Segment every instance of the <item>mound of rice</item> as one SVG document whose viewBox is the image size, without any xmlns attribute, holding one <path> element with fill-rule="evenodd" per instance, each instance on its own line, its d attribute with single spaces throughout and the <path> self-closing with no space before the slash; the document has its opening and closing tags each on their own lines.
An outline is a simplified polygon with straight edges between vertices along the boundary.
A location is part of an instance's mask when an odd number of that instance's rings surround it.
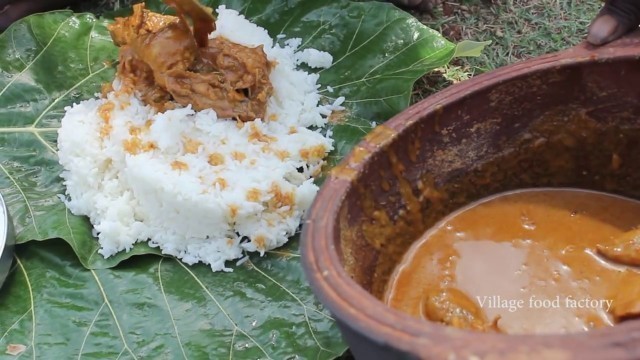
<svg viewBox="0 0 640 360">
<path fill-rule="evenodd" d="M 189 107 L 158 113 L 135 97 L 118 92 L 119 82 L 115 78 L 112 91 L 104 98 L 97 97 L 67 107 L 58 136 L 59 160 L 64 168 L 62 175 L 67 191 L 66 204 L 73 214 L 89 216 L 101 247 L 100 254 L 106 257 L 131 249 L 136 242 L 144 241 L 189 264 L 208 263 L 213 271 L 231 271 L 224 262 L 244 257 L 244 252 L 263 252 L 283 245 L 295 232 L 318 189 L 311 178 L 318 173 L 325 157 L 332 148 L 332 140 L 320 132 L 336 105 L 320 105 L 318 76 L 295 69 L 302 61 L 313 67 L 329 67 L 332 61 L 331 55 L 310 49 L 299 51 L 300 39 L 290 39 L 278 46 L 265 30 L 251 23 L 237 12 L 221 6 L 218 10 L 217 29 L 210 37 L 223 36 L 234 42 L 248 46 L 263 45 L 268 58 L 276 63 L 270 76 L 275 91 L 268 103 L 266 118 L 243 123 L 217 117 L 214 110 L 195 112 Z"/>
</svg>

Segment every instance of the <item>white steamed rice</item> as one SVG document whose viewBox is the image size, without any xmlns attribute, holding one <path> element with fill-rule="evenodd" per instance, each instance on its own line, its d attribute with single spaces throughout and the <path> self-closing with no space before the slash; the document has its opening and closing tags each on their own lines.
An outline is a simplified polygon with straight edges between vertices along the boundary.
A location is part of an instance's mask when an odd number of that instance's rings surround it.
<svg viewBox="0 0 640 360">
<path fill-rule="evenodd" d="M 284 47 L 274 43 L 265 30 L 251 23 L 235 11 L 222 6 L 217 9 L 217 29 L 210 37 L 222 36 L 245 46 L 263 45 L 269 60 L 277 63 L 270 76 L 275 91 L 268 103 L 266 118 L 244 123 L 218 118 L 213 110 L 195 112 L 189 107 L 158 113 L 135 97 L 120 92 L 117 78 L 113 84 L 114 90 L 104 98 L 95 97 L 67 108 L 58 135 L 59 159 L 64 168 L 62 175 L 67 191 L 66 204 L 73 214 L 90 216 L 100 247 L 99 253 L 105 257 L 131 249 L 136 242 L 147 241 L 151 245 L 190 264 L 201 262 L 209 265 L 213 271 L 230 271 L 224 262 L 244 257 L 244 252 L 263 252 L 283 245 L 295 232 L 318 189 L 311 177 L 319 171 L 325 156 L 332 148 L 331 134 L 323 135 L 318 129 L 326 125 L 328 116 L 341 105 L 320 105 L 318 76 L 295 69 L 302 61 L 313 67 L 329 67 L 333 59 L 329 54 L 310 49 L 297 51 L 300 39 L 286 40 Z"/>
</svg>

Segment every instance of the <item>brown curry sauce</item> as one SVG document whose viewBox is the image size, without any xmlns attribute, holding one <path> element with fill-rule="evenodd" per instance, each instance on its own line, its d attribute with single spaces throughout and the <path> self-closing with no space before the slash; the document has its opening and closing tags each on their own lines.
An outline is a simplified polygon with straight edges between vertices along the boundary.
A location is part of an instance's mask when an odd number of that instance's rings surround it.
<svg viewBox="0 0 640 360">
<path fill-rule="evenodd" d="M 623 234 L 640 224 L 640 201 L 592 191 L 556 188 L 520 190 L 485 198 L 449 215 L 425 233 L 407 252 L 391 276 L 384 299 L 390 306 L 413 315 L 459 328 L 515 334 L 532 333 L 569 333 L 607 326 L 640 315 L 640 269 L 615 262 L 603 256 L 598 249 L 612 245 Z"/>
</svg>

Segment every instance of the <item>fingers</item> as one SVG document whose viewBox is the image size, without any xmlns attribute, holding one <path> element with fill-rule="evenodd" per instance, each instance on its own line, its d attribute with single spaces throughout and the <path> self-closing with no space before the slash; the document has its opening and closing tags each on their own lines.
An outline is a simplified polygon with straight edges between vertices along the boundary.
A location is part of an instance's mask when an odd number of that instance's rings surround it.
<svg viewBox="0 0 640 360">
<path fill-rule="evenodd" d="M 589 27 L 587 41 L 594 45 L 602 45 L 612 41 L 637 28 L 640 23 L 640 0 L 609 0 L 604 6 Z"/>
</svg>

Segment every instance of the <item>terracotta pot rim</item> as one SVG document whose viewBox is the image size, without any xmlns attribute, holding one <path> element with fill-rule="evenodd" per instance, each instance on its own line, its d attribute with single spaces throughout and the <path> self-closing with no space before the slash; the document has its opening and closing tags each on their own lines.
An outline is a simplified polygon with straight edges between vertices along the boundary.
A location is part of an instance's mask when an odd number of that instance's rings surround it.
<svg viewBox="0 0 640 360">
<path fill-rule="evenodd" d="M 362 175 L 363 165 L 368 159 L 385 148 L 397 134 L 404 132 L 426 115 L 436 113 L 442 108 L 459 101 L 477 91 L 493 87 L 501 83 L 548 70 L 591 63 L 640 59 L 640 30 L 628 36 L 604 47 L 594 48 L 584 43 L 561 52 L 542 56 L 497 69 L 449 87 L 412 106 L 376 128 L 356 146 L 367 150 L 368 154 L 364 158 L 348 155 L 332 172 L 323 185 L 309 211 L 302 231 L 301 246 L 303 268 L 316 296 L 343 323 L 381 343 L 389 343 L 394 347 L 412 354 L 446 354 L 451 348 L 451 343 L 469 344 L 468 352 L 473 353 L 475 344 L 480 338 L 493 345 L 491 349 L 505 348 L 517 338 L 519 346 L 533 350 L 555 349 L 564 350 L 579 346 L 582 353 L 598 353 L 612 346 L 618 346 L 625 337 L 632 341 L 640 340 L 640 320 L 582 333 L 558 335 L 513 335 L 482 333 L 460 330 L 422 320 L 388 307 L 358 285 L 343 269 L 333 240 L 338 236 L 338 219 L 341 203 L 351 186 L 352 180 Z M 326 228 L 330 238 L 322 238 L 315 229 Z"/>
</svg>

